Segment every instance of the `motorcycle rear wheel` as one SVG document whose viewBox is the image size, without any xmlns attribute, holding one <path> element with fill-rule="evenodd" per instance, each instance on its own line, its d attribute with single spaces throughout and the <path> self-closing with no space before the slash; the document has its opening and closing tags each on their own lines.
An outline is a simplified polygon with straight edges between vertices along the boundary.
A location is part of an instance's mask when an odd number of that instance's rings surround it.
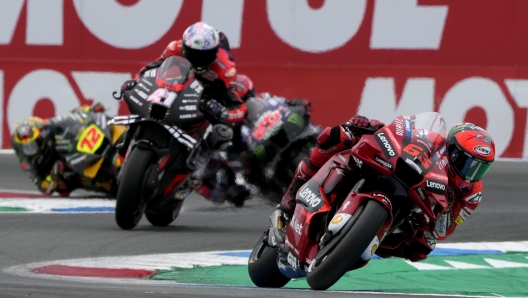
<svg viewBox="0 0 528 298">
<path fill-rule="evenodd" d="M 378 232 L 389 215 L 387 208 L 377 201 L 369 200 L 360 214 L 358 219 L 346 233 L 347 233 L 331 252 L 323 256 L 316 255 L 317 262 L 313 260 L 314 263 L 307 274 L 307 282 L 312 289 L 317 290 L 326 290 L 338 281 L 346 272 L 350 270 Z"/>
<path fill-rule="evenodd" d="M 291 279 L 281 273 L 277 265 L 278 253 L 274 248 L 270 247 L 263 242 L 265 235 L 262 235 L 252 251 L 248 261 L 248 272 L 251 279 L 254 284 L 259 287 L 274 288 L 280 288 L 287 284 Z"/>
<path fill-rule="evenodd" d="M 145 173 L 150 162 L 152 153 L 151 151 L 141 149 L 137 147 L 132 150 L 132 151 L 127 159 L 127 164 L 121 176 L 116 198 L 115 220 L 118 226 L 123 229 L 128 230 L 134 228 L 140 220 L 143 214 L 145 206 L 141 203 L 142 197 L 142 187 Z"/>
</svg>

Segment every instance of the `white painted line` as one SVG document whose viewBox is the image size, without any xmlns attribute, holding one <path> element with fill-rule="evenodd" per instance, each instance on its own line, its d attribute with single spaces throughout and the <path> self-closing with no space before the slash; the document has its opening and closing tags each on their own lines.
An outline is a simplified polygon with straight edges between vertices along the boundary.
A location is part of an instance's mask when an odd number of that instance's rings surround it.
<svg viewBox="0 0 528 298">
<path fill-rule="evenodd" d="M 14 154 L 14 150 L 12 149 L 0 149 L 0 154 Z"/>
<path fill-rule="evenodd" d="M 43 199 L 35 198 L 37 199 L 23 199 L 16 198 L 12 199 L 0 199 L 0 207 L 16 207 L 29 209 L 22 213 L 57 213 L 51 209 L 75 208 L 84 207 L 110 207 L 115 208 L 116 200 L 102 199 L 82 199 L 60 198 L 53 199 L 49 198 Z M 88 213 L 95 213 L 91 211 Z M 108 211 L 102 213 L 108 213 Z"/>
</svg>

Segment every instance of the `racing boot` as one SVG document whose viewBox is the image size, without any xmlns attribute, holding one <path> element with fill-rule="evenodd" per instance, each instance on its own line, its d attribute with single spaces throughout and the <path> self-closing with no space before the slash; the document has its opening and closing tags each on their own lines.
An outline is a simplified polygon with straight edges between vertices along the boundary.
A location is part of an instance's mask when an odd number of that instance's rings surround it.
<svg viewBox="0 0 528 298">
<path fill-rule="evenodd" d="M 284 246 L 285 234 L 286 227 L 292 217 L 296 204 L 295 197 L 299 188 L 315 174 L 317 170 L 311 167 L 308 161 L 302 160 L 296 170 L 294 177 L 276 210 L 272 214 L 270 217 L 271 224 L 268 243 L 271 246 L 278 246 L 281 250 Z"/>
</svg>

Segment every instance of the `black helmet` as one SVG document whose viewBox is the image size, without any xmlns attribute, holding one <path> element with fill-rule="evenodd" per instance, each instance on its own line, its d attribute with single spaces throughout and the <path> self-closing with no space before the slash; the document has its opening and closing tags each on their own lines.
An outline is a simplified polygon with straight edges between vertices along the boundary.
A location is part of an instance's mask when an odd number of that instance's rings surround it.
<svg viewBox="0 0 528 298">
<path fill-rule="evenodd" d="M 208 68 L 216 59 L 217 54 L 220 42 L 218 32 L 212 27 L 203 22 L 199 22 L 192 25 L 185 30 L 182 38 L 183 48 L 183 56 L 190 61 L 194 68 L 201 70 Z"/>
</svg>

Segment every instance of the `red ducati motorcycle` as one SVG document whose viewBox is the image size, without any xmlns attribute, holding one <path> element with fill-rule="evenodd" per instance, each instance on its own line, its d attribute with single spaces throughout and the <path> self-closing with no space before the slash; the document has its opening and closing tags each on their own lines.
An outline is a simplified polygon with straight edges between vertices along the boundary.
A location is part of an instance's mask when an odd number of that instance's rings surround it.
<svg viewBox="0 0 528 298">
<path fill-rule="evenodd" d="M 325 290 L 334 284 L 348 271 L 359 267 L 371 258 L 386 236 L 412 224 L 418 213 L 432 222 L 437 221 L 448 206 L 445 194 L 448 181 L 446 167 L 447 162 L 445 140 L 446 128 L 444 119 L 439 113 L 430 112 L 409 116 L 399 116 L 388 125 L 370 135 L 364 135 L 353 148 L 336 154 L 308 181 L 296 193 L 297 206 L 289 222 L 284 222 L 282 217 L 271 215 L 271 220 L 278 220 L 277 225 L 284 236 L 282 241 L 278 241 L 271 229 L 266 230 L 257 243 L 250 256 L 248 270 L 253 283 L 260 287 L 283 287 L 292 278 L 306 277 L 310 287 L 316 290 Z"/>
</svg>

